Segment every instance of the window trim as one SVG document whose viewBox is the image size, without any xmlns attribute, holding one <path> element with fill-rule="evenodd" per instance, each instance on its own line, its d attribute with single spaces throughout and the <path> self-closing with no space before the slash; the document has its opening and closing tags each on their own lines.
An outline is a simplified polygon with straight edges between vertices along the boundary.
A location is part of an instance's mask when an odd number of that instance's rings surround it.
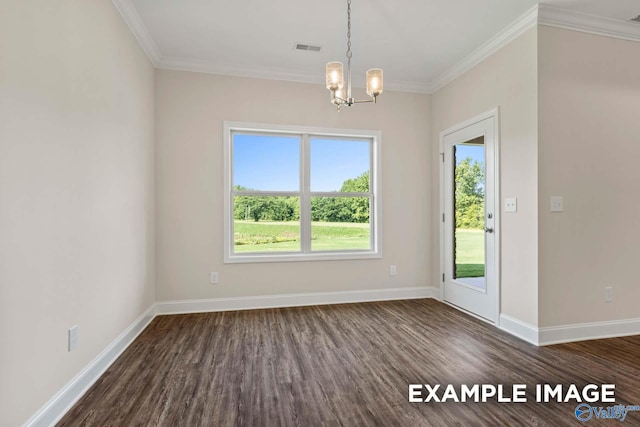
<svg viewBox="0 0 640 427">
<path fill-rule="evenodd" d="M 382 258 L 382 235 L 381 132 L 373 130 L 335 129 L 314 127 L 223 121 L 223 158 L 224 184 L 223 196 L 224 222 L 223 227 L 224 263 L 296 262 L 305 261 L 373 259 Z M 261 253 L 233 253 L 234 238 L 232 221 L 233 217 L 233 157 L 232 132 L 255 133 L 261 134 L 266 133 L 301 136 L 300 167 L 300 189 L 294 192 L 300 194 L 301 201 L 300 226 L 301 252 Z M 371 139 L 370 158 L 370 194 L 365 195 L 374 199 L 370 206 L 371 242 L 371 250 L 324 251 L 304 252 L 303 239 L 312 239 L 302 224 L 311 223 L 310 198 L 315 196 L 348 197 L 352 194 L 356 197 L 362 197 L 362 193 L 341 193 L 311 192 L 309 182 L 303 178 L 310 167 L 310 156 L 304 154 L 303 145 L 309 146 L 309 136 L 315 137 Z M 287 191 L 277 191 L 272 193 L 292 193 Z M 269 191 L 260 192 L 260 195 L 268 195 Z"/>
</svg>

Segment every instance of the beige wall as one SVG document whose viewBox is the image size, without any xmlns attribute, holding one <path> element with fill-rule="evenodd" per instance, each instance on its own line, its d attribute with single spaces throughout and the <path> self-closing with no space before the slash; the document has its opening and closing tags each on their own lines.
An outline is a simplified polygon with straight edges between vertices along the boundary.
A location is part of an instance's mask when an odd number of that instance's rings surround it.
<svg viewBox="0 0 640 427">
<path fill-rule="evenodd" d="M 1 0 L 0 9 L 0 127 L 0 426 L 20 426 L 101 352 L 154 302 L 153 205 L 154 69 L 110 1 L 11 1 Z M 67 352 L 67 329 L 79 325 L 79 345 L 75 352 Z"/>
<path fill-rule="evenodd" d="M 430 96 L 387 91 L 381 96 L 377 105 L 365 104 L 336 112 L 330 103 L 328 91 L 320 85 L 220 76 L 178 71 L 156 70 L 157 198 L 156 236 L 157 240 L 157 295 L 159 301 L 172 300 L 424 286 L 432 285 L 430 267 L 430 241 L 435 238 L 430 226 L 431 151 L 429 147 Z M 239 264 L 223 264 L 223 120 L 338 128 L 375 129 L 382 131 L 383 259 L 350 261 Z M 209 271 L 220 272 L 220 285 L 209 285 Z M 398 264 L 398 276 L 389 277 L 389 264 Z"/>
<path fill-rule="evenodd" d="M 541 26 L 539 30 L 539 92 L 540 114 L 539 169 L 539 278 L 540 326 L 551 326 L 590 322 L 640 318 L 640 288 L 634 266 L 638 265 L 640 234 L 640 200 L 637 195 L 640 178 L 640 43 L 627 41 Z M 550 196 L 563 196 L 565 212 L 550 213 Z M 614 302 L 604 303 L 605 286 L 614 286 Z"/>
<path fill-rule="evenodd" d="M 505 314 L 533 325 L 538 324 L 537 233 L 537 137 L 537 29 L 532 28 L 466 73 L 434 94 L 432 100 L 433 125 L 430 168 L 432 185 L 432 212 L 431 235 L 436 237 L 439 229 L 439 166 L 438 156 L 440 132 L 496 107 L 500 108 L 500 175 L 501 201 L 505 197 L 518 197 L 518 212 L 514 214 L 501 213 L 501 313 Z M 430 239 L 432 283 L 437 283 L 440 251 L 438 237 Z"/>
</svg>

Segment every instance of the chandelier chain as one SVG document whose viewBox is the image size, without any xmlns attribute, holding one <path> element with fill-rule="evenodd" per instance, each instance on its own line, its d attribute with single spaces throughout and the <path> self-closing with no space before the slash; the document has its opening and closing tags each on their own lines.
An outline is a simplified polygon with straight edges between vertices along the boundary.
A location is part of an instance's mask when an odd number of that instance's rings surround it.
<svg viewBox="0 0 640 427">
<path fill-rule="evenodd" d="M 348 8 L 347 13 L 348 11 L 347 40 L 347 50 L 346 55 L 348 59 L 351 59 L 352 55 L 351 48 L 351 0 L 347 1 Z"/>
</svg>

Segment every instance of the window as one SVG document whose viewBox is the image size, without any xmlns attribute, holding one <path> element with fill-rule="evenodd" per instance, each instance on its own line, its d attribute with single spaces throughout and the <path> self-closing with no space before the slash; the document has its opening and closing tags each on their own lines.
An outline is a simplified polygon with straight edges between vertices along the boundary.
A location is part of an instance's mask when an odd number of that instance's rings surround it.
<svg viewBox="0 0 640 427">
<path fill-rule="evenodd" d="M 381 257 L 380 242 L 380 199 L 379 168 L 380 133 L 374 131 L 334 130 L 224 122 L 225 151 L 225 262 L 255 262 L 377 258 Z"/>
</svg>

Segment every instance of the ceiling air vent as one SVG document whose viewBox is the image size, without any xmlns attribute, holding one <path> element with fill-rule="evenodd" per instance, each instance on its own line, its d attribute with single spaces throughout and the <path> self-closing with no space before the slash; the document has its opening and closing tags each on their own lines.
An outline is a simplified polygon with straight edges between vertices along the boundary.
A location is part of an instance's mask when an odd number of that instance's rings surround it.
<svg viewBox="0 0 640 427">
<path fill-rule="evenodd" d="M 639 15 L 634 18 L 632 18 L 629 20 L 640 23 L 640 15 Z"/>
<path fill-rule="evenodd" d="M 315 45 L 305 44 L 297 43 L 295 47 L 296 50 L 310 51 L 315 52 L 320 52 L 321 48 L 321 46 Z"/>
</svg>

